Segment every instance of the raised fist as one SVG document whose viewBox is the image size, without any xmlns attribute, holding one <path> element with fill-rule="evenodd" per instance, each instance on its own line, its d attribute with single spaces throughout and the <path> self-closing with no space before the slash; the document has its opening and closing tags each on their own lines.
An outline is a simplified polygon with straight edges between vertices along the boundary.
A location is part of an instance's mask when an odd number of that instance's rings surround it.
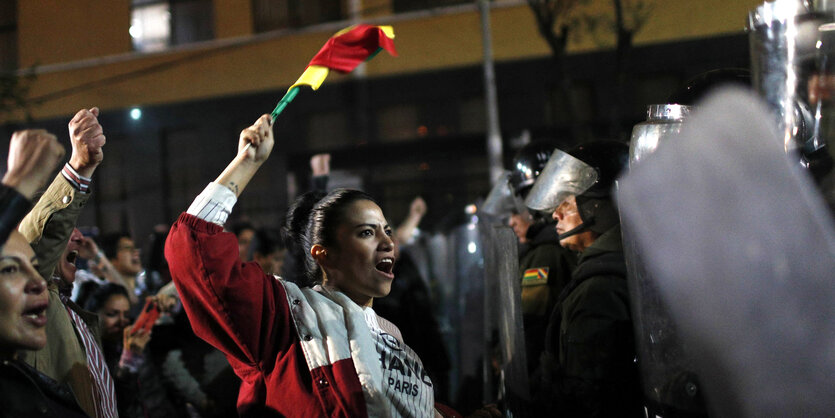
<svg viewBox="0 0 835 418">
<path fill-rule="evenodd" d="M 15 189 L 27 198 L 31 200 L 34 195 L 47 181 L 53 175 L 63 158 L 65 150 L 57 141 L 55 136 L 42 129 L 13 132 L 10 144 L 8 162 L 8 170 L 3 178 L 2 183 Z"/>
<path fill-rule="evenodd" d="M 310 160 L 310 164 L 312 171 L 313 176 L 319 176 L 328 175 L 330 171 L 330 163 L 331 155 L 327 153 L 322 154 L 316 154 L 312 156 Z"/>
<path fill-rule="evenodd" d="M 95 241 L 90 237 L 83 237 L 82 241 L 79 247 L 78 254 L 82 259 L 90 260 L 94 260 L 99 251 L 99 249 Z"/>
<path fill-rule="evenodd" d="M 418 218 L 422 218 L 425 214 L 427 210 L 427 206 L 425 201 L 420 197 L 416 197 L 411 203 L 409 212 L 410 216 L 413 216 Z"/>
<path fill-rule="evenodd" d="M 78 111 L 69 123 L 69 130 L 72 149 L 72 154 L 69 163 L 80 175 L 87 177 L 91 177 L 95 169 L 103 160 L 103 154 L 102 147 L 105 145 L 106 139 L 101 126 L 98 121 L 99 109 L 95 107 L 88 110 L 84 109 Z"/>
<path fill-rule="evenodd" d="M 238 151 L 239 156 L 243 156 L 244 160 L 254 163 L 259 164 L 263 163 L 269 156 L 274 145 L 274 141 L 270 115 L 264 114 L 251 126 L 243 130 L 240 135 Z"/>
</svg>

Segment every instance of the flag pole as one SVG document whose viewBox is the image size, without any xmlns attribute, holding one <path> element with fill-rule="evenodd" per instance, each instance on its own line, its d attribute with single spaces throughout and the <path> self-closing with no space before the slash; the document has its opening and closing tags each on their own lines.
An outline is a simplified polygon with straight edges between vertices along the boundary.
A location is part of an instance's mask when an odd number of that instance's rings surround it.
<svg viewBox="0 0 835 418">
<path fill-rule="evenodd" d="M 299 90 L 299 86 L 295 86 L 290 88 L 280 100 L 270 115 L 270 127 L 272 127 L 275 122 L 276 118 L 281 114 L 286 107 L 297 95 Z M 244 152 L 250 148 L 251 143 L 247 143 L 244 149 Z"/>
<path fill-rule="evenodd" d="M 290 89 L 287 92 L 280 100 L 271 114 L 271 120 L 274 122 L 278 115 L 280 115 L 286 107 L 297 95 L 299 90 L 299 86 L 295 86 Z"/>
</svg>

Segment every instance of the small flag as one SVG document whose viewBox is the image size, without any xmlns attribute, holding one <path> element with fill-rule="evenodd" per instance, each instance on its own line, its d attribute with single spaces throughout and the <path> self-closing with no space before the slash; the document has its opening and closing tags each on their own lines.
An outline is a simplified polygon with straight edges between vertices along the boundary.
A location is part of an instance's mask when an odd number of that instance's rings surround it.
<svg viewBox="0 0 835 418">
<path fill-rule="evenodd" d="M 303 74 L 290 88 L 302 85 L 309 85 L 313 90 L 317 90 L 327 76 L 330 68 L 342 73 L 351 72 L 361 63 L 372 58 L 383 48 L 393 56 L 397 56 L 393 41 L 394 35 L 392 26 L 373 26 L 365 24 L 358 24 L 339 31 L 331 37 L 311 61 Z"/>
<path fill-rule="evenodd" d="M 397 56 L 393 41 L 394 33 L 392 26 L 375 26 L 364 24 L 358 24 L 339 31 L 331 37 L 310 62 L 301 77 L 290 87 L 285 95 L 279 102 L 271 115 L 273 121 L 295 97 L 301 85 L 306 85 L 316 90 L 320 87 L 331 69 L 343 73 L 347 73 L 355 69 L 359 64 L 372 58 L 384 48 L 391 56 Z"/>
</svg>

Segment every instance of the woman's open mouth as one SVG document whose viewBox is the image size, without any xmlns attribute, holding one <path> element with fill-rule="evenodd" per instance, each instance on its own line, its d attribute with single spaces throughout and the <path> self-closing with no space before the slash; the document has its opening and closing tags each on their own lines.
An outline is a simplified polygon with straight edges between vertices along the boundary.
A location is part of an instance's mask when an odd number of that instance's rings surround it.
<svg viewBox="0 0 835 418">
<path fill-rule="evenodd" d="M 45 326 L 47 321 L 46 310 L 48 306 L 48 301 L 43 303 L 38 303 L 32 306 L 28 309 L 23 312 L 23 316 L 26 320 L 28 322 L 38 327 L 42 327 Z"/>
<path fill-rule="evenodd" d="M 375 269 L 382 273 L 389 278 L 393 278 L 393 274 L 394 260 L 392 257 L 384 257 L 380 262 L 376 264 Z"/>
<path fill-rule="evenodd" d="M 78 257 L 78 250 L 74 250 L 69 252 L 66 258 L 66 260 L 69 264 L 74 265 Z"/>
</svg>

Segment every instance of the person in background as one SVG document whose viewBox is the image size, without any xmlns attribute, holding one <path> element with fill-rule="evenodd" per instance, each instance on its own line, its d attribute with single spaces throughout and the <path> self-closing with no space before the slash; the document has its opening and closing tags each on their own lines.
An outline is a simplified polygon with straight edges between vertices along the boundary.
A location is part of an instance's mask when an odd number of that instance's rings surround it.
<svg viewBox="0 0 835 418">
<path fill-rule="evenodd" d="M 533 218 L 527 210 L 512 210 L 508 220 L 508 224 L 514 232 L 519 241 L 519 244 L 524 246 L 521 252 L 523 252 L 527 249 L 528 239 L 527 234 L 530 227 L 533 222 Z"/>
<path fill-rule="evenodd" d="M 117 417 L 115 390 L 98 343 L 98 319 L 96 315 L 85 311 L 57 290 L 57 286 L 50 284 L 48 289 L 49 299 L 47 330 L 48 339 L 45 349 L 24 352 L 21 358 L 40 372 L 62 383 L 68 383 L 77 402 L 88 415 L 98 417 Z M 18 228 L 32 247 L 39 260 L 38 270 L 41 277 L 52 277 L 63 254 L 81 211 L 90 196 L 89 189 L 92 175 L 104 157 L 103 149 L 106 139 L 97 118 L 99 114 L 98 108 L 79 110 L 69 124 L 72 153 L 70 158 L 31 211 L 25 217 Z"/>
<path fill-rule="evenodd" d="M 259 228 L 256 232 L 251 244 L 252 260 L 259 264 L 266 274 L 282 275 L 282 270 L 286 254 L 286 248 L 279 231 L 269 228 Z"/>
<path fill-rule="evenodd" d="M 312 156 L 310 160 L 311 174 L 311 191 L 327 192 L 330 170 L 331 155 L 327 153 L 317 154 Z"/>
<path fill-rule="evenodd" d="M 143 287 L 139 285 L 140 281 L 140 276 L 144 271 L 141 261 L 140 254 L 140 250 L 136 245 L 131 235 L 126 232 L 115 232 L 103 235 L 100 239 L 100 247 L 103 253 L 115 270 L 119 280 L 114 282 L 122 284 L 128 290 L 133 311 L 131 315 L 136 316 L 143 303 L 144 297 L 152 295 Z"/>
<path fill-rule="evenodd" d="M 427 212 L 427 206 L 425 201 L 419 196 L 412 200 L 407 217 L 400 224 L 395 231 L 395 236 L 398 243 L 407 244 L 413 239 L 418 230 L 418 225 Z"/>
<path fill-rule="evenodd" d="M 71 299 L 83 307 L 86 298 L 97 288 L 108 283 L 114 283 L 126 287 L 122 277 L 99 248 L 92 237 L 85 237 L 78 228 L 74 228 L 61 263 L 59 263 L 59 275 L 65 282 L 69 281 L 68 272 L 74 271 L 74 280 L 72 284 L 72 294 Z M 76 269 L 77 261 L 62 267 L 63 261 L 79 257 L 87 262 L 88 269 Z M 77 253 L 76 257 L 72 257 L 73 252 Z"/>
<path fill-rule="evenodd" d="M 125 288 L 117 284 L 107 283 L 94 291 L 85 304 L 86 309 L 99 315 L 102 331 L 102 346 L 106 362 L 115 380 L 119 416 L 123 418 L 155 416 L 164 417 L 185 416 L 185 409 L 178 411 L 169 398 L 162 377 L 151 360 L 146 348 L 152 337 L 152 332 L 144 329 L 133 330 L 131 326 L 129 294 Z"/>
<path fill-rule="evenodd" d="M 41 350 L 46 344 L 46 313 L 49 301 L 46 283 L 37 271 L 38 261 L 27 241 L 15 228 L 32 207 L 31 200 L 37 191 L 53 173 L 64 155 L 64 150 L 54 136 L 43 130 L 16 131 L 11 137 L 7 170 L 0 183 L 0 297 L 0 378 L 0 416 L 25 417 L 33 416 L 74 418 L 87 416 L 77 403 L 67 385 L 58 382 L 20 360 L 20 353 L 27 350 Z"/>
<path fill-rule="evenodd" d="M 256 231 L 255 227 L 249 222 L 245 221 L 238 221 L 230 227 L 230 231 L 235 234 L 238 240 L 239 252 L 242 262 L 250 261 L 252 257 L 250 250 L 253 238 L 254 238 Z"/>
</svg>

